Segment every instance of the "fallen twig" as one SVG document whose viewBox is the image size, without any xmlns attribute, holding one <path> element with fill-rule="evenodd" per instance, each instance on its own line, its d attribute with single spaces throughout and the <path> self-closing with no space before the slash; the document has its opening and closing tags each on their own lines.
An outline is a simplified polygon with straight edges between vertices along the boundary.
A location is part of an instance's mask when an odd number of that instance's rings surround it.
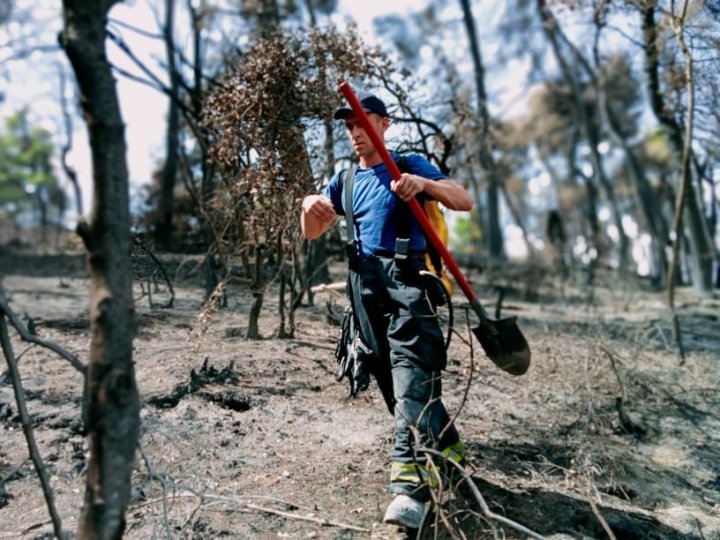
<svg viewBox="0 0 720 540">
<path fill-rule="evenodd" d="M 311 516 L 305 516 L 266 507 L 251 503 L 239 498 L 210 494 L 202 494 L 192 492 L 188 493 L 173 494 L 173 499 L 180 498 L 196 497 L 200 499 L 200 503 L 193 510 L 183 525 L 183 528 L 187 525 L 201 507 L 208 501 L 211 503 L 231 503 L 236 504 L 248 509 L 272 514 L 289 519 L 293 519 L 315 523 L 322 526 L 329 526 L 366 533 L 372 532 L 369 529 L 353 525 L 322 518 Z M 294 503 L 270 497 L 262 496 L 245 496 L 244 499 L 259 499 L 273 501 L 290 507 L 299 508 L 303 508 Z M 162 497 L 151 501 L 144 501 L 143 503 L 133 506 L 132 509 L 157 503 L 164 502 Z"/>
<path fill-rule="evenodd" d="M 624 406 L 627 400 L 627 394 L 626 387 L 617 367 L 615 357 L 609 350 L 604 347 L 600 347 L 606 354 L 609 358 L 620 387 L 620 396 L 616 397 L 615 404 L 620 424 L 623 429 L 628 433 L 638 436 L 644 436 L 647 432 L 647 428 L 640 423 L 633 421 L 627 413 Z"/>
<path fill-rule="evenodd" d="M 596 504 L 592 497 L 589 497 L 588 500 L 592 510 L 594 514 L 602 526 L 608 536 L 609 540 L 616 540 L 616 537 L 609 525 L 598 509 Z M 598 491 L 594 487 L 591 483 L 594 491 Z"/>
<path fill-rule="evenodd" d="M 0 479 L 0 486 L 1 486 L 11 479 L 15 474 L 17 472 L 23 467 L 29 458 L 26 458 L 21 464 L 7 474 L 4 478 Z"/>
<path fill-rule="evenodd" d="M 504 517 L 491 511 L 484 498 L 475 484 L 470 475 L 463 466 L 451 459 L 447 459 L 441 452 L 430 448 L 418 448 L 416 452 L 429 454 L 437 456 L 443 459 L 457 469 L 472 491 L 475 498 L 480 506 L 484 516 L 489 519 L 494 520 L 538 540 L 544 540 L 543 536 L 510 519 Z"/>
<path fill-rule="evenodd" d="M 150 462 L 146 454 L 140 441 L 138 441 L 137 446 L 139 451 L 148 470 L 148 473 L 151 479 L 156 479 L 161 483 L 163 496 L 162 495 L 163 509 L 163 521 L 168 539 L 172 537 L 169 524 L 168 513 L 167 494 L 168 482 L 165 474 L 157 472 Z"/>
<path fill-rule="evenodd" d="M 438 483 L 437 490 L 433 489 L 430 489 L 430 494 L 436 509 L 435 516 L 435 525 L 437 531 L 437 523 L 438 519 L 443 522 L 443 523 L 453 538 L 455 538 L 454 530 L 441 506 L 441 502 L 442 494 L 444 490 L 442 479 L 438 474 Z M 431 456 L 427 455 L 426 458 L 426 467 L 430 470 L 437 470 Z M 415 430 L 414 434 L 417 439 L 418 434 Z M 420 531 L 423 528 L 421 523 Z"/>
<path fill-rule="evenodd" d="M 305 516 L 265 507 L 234 498 L 214 495 L 203 495 L 205 498 L 223 502 L 235 503 L 249 509 L 272 514 L 289 519 L 311 522 L 323 526 L 330 526 L 366 533 L 372 532 L 366 528 L 321 518 L 317 518 L 313 516 Z M 292 506 L 296 506 L 291 503 L 284 503 Z"/>
</svg>

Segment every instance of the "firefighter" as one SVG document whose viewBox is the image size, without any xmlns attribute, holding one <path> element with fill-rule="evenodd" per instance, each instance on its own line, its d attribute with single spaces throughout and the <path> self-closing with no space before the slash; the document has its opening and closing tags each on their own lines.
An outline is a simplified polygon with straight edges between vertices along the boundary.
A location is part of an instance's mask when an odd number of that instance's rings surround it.
<svg viewBox="0 0 720 540">
<path fill-rule="evenodd" d="M 391 451 L 390 493 L 394 496 L 386 511 L 383 521 L 413 529 L 419 528 L 430 494 L 429 489 L 437 479 L 438 472 L 414 448 L 426 446 L 442 451 L 448 458 L 462 463 L 465 453 L 462 442 L 441 400 L 441 373 L 448 363 L 443 334 L 428 297 L 428 284 L 418 272 L 425 269 L 426 240 L 416 219 L 406 211 L 399 213 L 404 200 L 431 198 L 452 210 L 469 211 L 472 207 L 472 198 L 462 186 L 447 177 L 420 155 L 404 155 L 406 171 L 397 181 L 393 181 L 380 156 L 357 117 L 350 108 L 340 107 L 334 114 L 334 119 L 343 121 L 359 164 L 352 171 L 354 179 L 347 200 L 341 173 L 335 174 L 323 192 L 306 196 L 301 204 L 301 227 L 305 239 L 314 239 L 323 234 L 340 214 L 352 219 L 354 236 L 349 256 L 348 293 L 362 340 L 372 352 L 368 370 L 376 380 L 395 421 L 394 445 Z M 383 137 L 390 124 L 386 104 L 375 95 L 364 94 L 360 101 L 374 128 Z M 409 229 L 409 242 L 399 251 L 397 242 L 398 231 L 401 227 Z M 419 440 L 414 439 L 413 430 L 419 434 Z M 349 199 L 351 208 L 346 208 Z"/>
</svg>

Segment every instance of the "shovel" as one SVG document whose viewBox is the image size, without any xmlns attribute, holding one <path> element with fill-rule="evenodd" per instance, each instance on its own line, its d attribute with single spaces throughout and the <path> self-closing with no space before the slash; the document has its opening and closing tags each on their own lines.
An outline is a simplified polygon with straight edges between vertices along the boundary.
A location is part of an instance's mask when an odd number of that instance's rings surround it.
<svg viewBox="0 0 720 540">
<path fill-rule="evenodd" d="M 528 344 L 517 324 L 515 317 L 494 320 L 489 317 L 471 286 L 447 248 L 436 232 L 416 199 L 406 201 L 426 236 L 444 261 L 448 269 L 467 298 L 471 307 L 479 319 L 479 325 L 472 330 L 489 358 L 501 369 L 513 375 L 523 375 L 529 367 L 531 356 Z M 383 139 L 374 129 L 359 99 L 349 83 L 342 82 L 339 88 L 375 147 L 394 180 L 400 179 L 401 173 L 385 146 Z"/>
</svg>

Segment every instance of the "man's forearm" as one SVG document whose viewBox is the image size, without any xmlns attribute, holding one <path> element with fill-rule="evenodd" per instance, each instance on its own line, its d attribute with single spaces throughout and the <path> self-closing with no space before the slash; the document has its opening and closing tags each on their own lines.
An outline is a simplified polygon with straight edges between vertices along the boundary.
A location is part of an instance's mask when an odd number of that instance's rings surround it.
<svg viewBox="0 0 720 540">
<path fill-rule="evenodd" d="M 436 181 L 426 180 L 424 188 L 424 192 L 428 195 L 442 204 L 449 209 L 459 211 L 468 211 L 472 209 L 473 201 L 466 189 L 451 179 L 445 179 Z"/>
</svg>

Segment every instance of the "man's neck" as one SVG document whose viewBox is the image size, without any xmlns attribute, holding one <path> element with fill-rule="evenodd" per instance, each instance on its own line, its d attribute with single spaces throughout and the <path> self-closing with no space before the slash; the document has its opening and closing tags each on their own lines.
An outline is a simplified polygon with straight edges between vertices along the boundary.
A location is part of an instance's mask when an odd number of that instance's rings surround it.
<svg viewBox="0 0 720 540">
<path fill-rule="evenodd" d="M 377 151 L 372 154 L 367 156 L 361 156 L 359 159 L 359 166 L 364 169 L 373 167 L 382 163 L 382 159 Z"/>
</svg>

